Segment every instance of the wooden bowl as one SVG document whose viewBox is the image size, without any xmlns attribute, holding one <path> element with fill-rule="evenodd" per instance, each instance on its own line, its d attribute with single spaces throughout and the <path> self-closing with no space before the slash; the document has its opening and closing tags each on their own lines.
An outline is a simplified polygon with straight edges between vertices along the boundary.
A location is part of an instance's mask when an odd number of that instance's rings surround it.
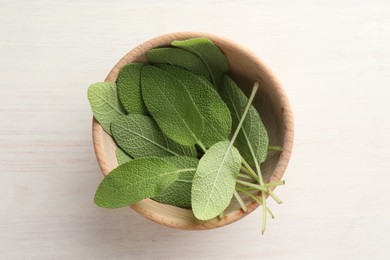
<svg viewBox="0 0 390 260">
<path fill-rule="evenodd" d="M 293 143 L 293 117 L 287 97 L 280 83 L 271 71 L 256 55 L 245 48 L 231 41 L 212 34 L 188 32 L 179 32 L 160 36 L 152 39 L 140 45 L 125 55 L 115 66 L 108 75 L 105 81 L 116 82 L 119 71 L 124 65 L 136 61 L 146 61 L 145 52 L 150 49 L 157 47 L 169 45 L 173 40 L 181 40 L 198 37 L 206 37 L 213 41 L 225 54 L 229 62 L 229 74 L 248 96 L 255 81 L 260 81 L 260 88 L 255 97 L 253 104 L 259 112 L 268 132 L 271 145 L 277 145 L 283 148 L 283 152 L 271 152 L 261 168 L 266 180 L 276 181 L 281 179 L 286 169 L 291 154 Z M 207 221 L 200 221 L 195 218 L 191 210 L 158 203 L 150 199 L 146 199 L 132 205 L 133 209 L 143 216 L 157 223 L 170 227 L 187 230 L 205 230 L 224 226 L 243 218 L 259 206 L 248 198 L 244 198 L 248 208 L 248 212 L 244 213 L 234 198 L 221 220 L 217 218 Z M 118 166 L 115 154 L 116 144 L 112 139 L 102 128 L 94 118 L 93 123 L 93 141 L 96 155 L 101 171 L 105 175 Z"/>
</svg>

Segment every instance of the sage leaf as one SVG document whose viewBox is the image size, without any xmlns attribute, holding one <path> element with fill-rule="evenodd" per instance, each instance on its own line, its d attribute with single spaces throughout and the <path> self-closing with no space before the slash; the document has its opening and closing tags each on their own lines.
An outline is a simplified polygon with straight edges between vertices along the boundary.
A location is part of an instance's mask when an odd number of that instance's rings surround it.
<svg viewBox="0 0 390 260">
<path fill-rule="evenodd" d="M 117 81 L 118 91 L 119 100 L 120 100 L 126 112 L 130 114 L 141 114 L 146 115 L 147 111 L 142 99 L 141 95 L 140 82 L 140 78 L 141 70 L 144 65 L 143 63 L 131 63 L 126 65 L 120 70 Z"/>
<path fill-rule="evenodd" d="M 150 49 L 146 54 L 147 59 L 151 63 L 163 63 L 178 66 L 192 72 L 196 74 L 204 77 L 208 80 L 210 80 L 210 76 L 208 70 L 206 66 L 200 58 L 194 54 L 188 51 L 178 48 L 174 48 L 164 47 L 162 48 L 158 48 Z"/>
<path fill-rule="evenodd" d="M 109 82 L 99 82 L 91 85 L 88 89 L 88 99 L 90 103 L 93 114 L 96 119 L 102 127 L 107 133 L 111 135 L 110 125 L 112 121 L 116 116 L 121 115 L 125 113 L 119 102 L 117 92 L 117 87 L 115 83 Z"/>
<path fill-rule="evenodd" d="M 257 158 L 259 164 L 265 161 L 267 155 L 268 143 L 268 135 L 265 127 L 257 111 L 253 105 L 251 105 L 242 126 L 241 130 L 238 135 L 235 144 L 243 157 L 251 166 L 255 166 L 254 158 Z M 229 76 L 225 74 L 224 79 L 224 83 L 221 92 L 222 99 L 223 99 L 229 108 L 232 116 L 233 128 L 236 128 L 241 118 L 248 101 L 248 98 Z"/>
<path fill-rule="evenodd" d="M 208 220 L 216 217 L 228 207 L 235 191 L 236 179 L 240 171 L 241 163 L 241 156 L 237 149 L 228 141 L 222 141 L 209 148 L 200 160 L 195 174 L 193 179 L 192 190 L 192 209 L 196 218 L 200 220 Z"/>
<path fill-rule="evenodd" d="M 173 156 L 169 157 L 164 157 L 165 160 L 170 162 L 174 164 L 177 168 L 181 169 L 190 168 L 194 168 L 194 171 L 182 172 L 180 173 L 178 179 L 160 194 L 153 198 L 156 201 L 161 203 L 179 207 L 187 208 L 191 208 L 191 194 L 192 180 L 197 166 L 200 161 L 196 158 L 184 156 Z"/>
<path fill-rule="evenodd" d="M 172 42 L 171 45 L 187 50 L 195 54 L 203 61 L 206 66 L 211 77 L 212 81 L 214 85 L 217 90 L 222 86 L 222 80 L 223 76 L 228 70 L 228 62 L 225 56 L 222 52 L 213 42 L 206 38 L 195 38 L 181 41 L 177 40 Z"/>
<path fill-rule="evenodd" d="M 204 125 L 204 121 L 199 111 L 187 90 L 180 81 L 168 73 L 154 66 L 147 65 L 143 67 L 141 74 L 141 83 L 142 95 L 147 108 L 162 131 L 170 138 L 177 143 L 190 146 L 195 144 L 199 144 L 203 133 Z"/>
<path fill-rule="evenodd" d="M 100 184 L 95 195 L 94 200 L 97 205 L 104 208 L 118 208 L 130 205 L 143 199 L 156 196 L 172 184 L 178 178 L 180 171 L 174 164 L 160 158 L 154 157 L 146 157 L 144 158 L 137 158 L 119 166 L 109 173 Z"/>
<path fill-rule="evenodd" d="M 131 160 L 132 160 L 132 158 L 124 152 L 121 148 L 117 147 L 116 152 L 116 157 L 119 165 L 123 164 Z"/>
<path fill-rule="evenodd" d="M 175 66 L 163 64 L 158 66 L 177 78 L 189 92 L 195 104 L 198 108 L 204 120 L 204 129 L 201 141 L 207 148 L 220 141 L 227 140 L 231 130 L 232 119 L 228 108 L 210 82 L 190 72 Z"/>
<path fill-rule="evenodd" d="M 154 156 L 161 157 L 165 156 L 184 155 L 195 157 L 197 156 L 197 152 L 195 146 L 185 146 L 175 143 L 162 133 L 155 121 L 150 117 L 138 114 L 130 114 L 125 116 L 118 116 L 112 123 L 111 128 L 113 136 L 118 145 L 128 154 L 134 158 L 150 156 Z"/>
</svg>

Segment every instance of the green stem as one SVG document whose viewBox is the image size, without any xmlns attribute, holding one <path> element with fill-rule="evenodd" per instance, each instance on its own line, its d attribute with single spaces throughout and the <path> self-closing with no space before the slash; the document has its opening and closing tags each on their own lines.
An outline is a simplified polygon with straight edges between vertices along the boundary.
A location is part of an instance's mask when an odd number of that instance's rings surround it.
<svg viewBox="0 0 390 260">
<path fill-rule="evenodd" d="M 251 174 L 245 167 L 241 166 L 241 170 L 246 173 L 250 175 Z"/>
<path fill-rule="evenodd" d="M 258 178 L 259 176 L 259 181 L 261 186 L 264 186 L 264 182 L 263 180 L 261 171 L 260 166 L 257 160 L 257 159 L 254 158 L 255 162 L 255 167 L 257 172 Z"/>
<path fill-rule="evenodd" d="M 246 116 L 253 101 L 255 95 L 259 87 L 259 83 L 257 82 L 255 82 L 251 93 L 243 113 L 235 131 L 231 139 L 230 144 L 228 150 L 230 149 L 230 146 L 232 146 L 236 139 L 240 131 L 245 120 Z M 234 191 L 234 194 L 239 202 L 245 213 L 245 211 L 243 205 L 244 204 L 239 196 L 237 192 L 238 191 Z M 237 180 L 237 184 L 238 183 L 244 184 L 248 182 L 243 182 L 239 180 Z M 249 169 L 248 169 L 249 171 L 251 170 Z M 246 209 L 246 206 L 244 205 L 245 207 Z"/>
<path fill-rule="evenodd" d="M 265 193 L 267 190 L 267 188 L 264 192 L 264 190 L 261 190 L 262 199 L 263 213 L 263 219 L 262 230 L 262 234 L 264 234 L 266 225 L 266 208 L 267 208 L 266 204 L 266 200 Z M 264 183 L 260 168 L 260 166 L 257 159 L 252 152 L 253 159 L 255 163 L 255 166 L 259 180 L 260 185 L 263 189 Z M 243 159 L 244 163 L 244 165 L 247 165 L 247 168 L 251 168 L 247 162 Z M 255 89 L 256 87 L 256 92 L 259 85 L 259 84 L 257 81 L 254 86 Z M 247 107 L 249 108 L 248 104 L 251 103 L 248 101 Z M 253 101 L 253 97 L 251 95 L 252 99 Z"/>
<path fill-rule="evenodd" d="M 255 173 L 248 170 L 244 167 L 241 166 L 241 170 L 251 176 L 254 180 L 258 181 L 258 178 L 256 174 Z"/>
<path fill-rule="evenodd" d="M 247 114 L 255 96 L 257 91 L 259 87 L 259 83 L 257 82 L 255 82 L 247 104 L 242 115 L 238 125 L 231 139 L 231 144 L 233 144 L 238 135 L 239 131 L 240 131 L 243 124 L 245 120 Z"/>
<path fill-rule="evenodd" d="M 262 200 L 263 214 L 262 231 L 262 235 L 264 235 L 266 226 L 266 216 L 267 208 L 266 203 L 265 192 L 262 191 L 261 193 L 262 195 Z"/>
<path fill-rule="evenodd" d="M 237 180 L 236 182 L 243 185 L 257 189 L 257 190 L 261 191 L 262 199 L 262 203 L 266 202 L 265 193 L 267 193 L 279 204 L 283 203 L 282 202 L 271 190 L 264 186 L 259 185 L 244 181 L 240 180 Z M 264 203 L 263 205 L 265 205 Z"/>
<path fill-rule="evenodd" d="M 277 151 L 282 151 L 283 150 L 281 146 L 268 146 L 268 150 Z"/>
<path fill-rule="evenodd" d="M 267 207 L 267 210 L 273 220 L 275 218 L 274 215 L 271 210 Z"/>
<path fill-rule="evenodd" d="M 197 142 L 198 146 L 202 149 L 203 153 L 206 153 L 207 150 L 203 143 L 199 140 L 197 140 Z"/>
<path fill-rule="evenodd" d="M 238 193 L 236 192 L 238 191 L 234 190 L 234 195 L 236 199 L 239 203 L 244 213 L 246 213 L 248 210 L 245 204 Z"/>
<path fill-rule="evenodd" d="M 283 203 L 282 202 L 271 190 L 268 190 L 269 195 L 279 204 Z"/>
<path fill-rule="evenodd" d="M 241 186 L 237 186 L 236 189 L 241 189 L 239 190 L 248 191 L 246 192 L 251 191 L 258 191 L 258 189 L 257 188 L 249 187 Z"/>
<path fill-rule="evenodd" d="M 254 200 L 259 204 L 261 204 L 261 201 L 253 194 L 246 190 L 239 188 L 237 188 L 238 191 L 243 193 L 250 197 Z"/>
<path fill-rule="evenodd" d="M 239 188 L 237 188 L 238 191 L 243 193 L 250 197 L 254 200 L 259 204 L 261 205 L 262 203 L 259 199 L 258 197 L 257 197 L 253 194 L 246 190 Z M 271 210 L 267 207 L 266 206 L 267 211 L 271 217 L 272 218 L 274 219 L 275 218 Z"/>
<path fill-rule="evenodd" d="M 253 160 L 255 160 L 256 168 L 259 174 L 258 175 L 260 186 L 255 184 L 247 184 L 249 183 L 243 184 L 248 186 L 251 187 L 256 188 L 261 191 L 263 210 L 263 219 L 262 230 L 262 234 L 264 234 L 265 230 L 266 220 L 267 208 L 271 215 L 272 214 L 271 217 L 273 216 L 272 212 L 270 212 L 270 211 L 266 205 L 266 198 L 265 194 L 266 192 L 279 204 L 283 203 L 282 202 L 272 191 L 267 188 L 272 187 L 283 185 L 286 183 L 283 181 L 278 181 L 265 184 L 264 183 L 260 169 L 259 165 L 256 159 Z M 243 159 L 243 163 L 246 168 L 250 171 L 252 170 L 253 171 L 249 164 Z"/>
<path fill-rule="evenodd" d="M 262 234 L 263 236 L 265 231 L 266 225 L 266 216 L 267 212 L 266 199 L 265 192 L 269 190 L 267 188 L 266 191 L 261 191 L 262 202 L 263 212 L 262 230 Z M 257 158 L 254 157 L 255 165 L 257 173 L 259 178 L 259 182 L 262 187 L 264 187 L 264 182 L 262 176 L 261 170 Z"/>
<path fill-rule="evenodd" d="M 278 186 L 285 185 L 285 181 L 283 180 L 281 181 L 276 181 L 267 183 L 266 182 L 264 186 L 267 188 L 274 187 Z"/>
<path fill-rule="evenodd" d="M 268 192 L 268 189 L 262 186 L 248 182 L 240 180 L 236 180 L 237 183 L 250 187 L 255 188 L 260 191 L 267 192 Z"/>
<path fill-rule="evenodd" d="M 247 170 L 249 173 L 250 171 L 251 176 L 252 176 L 258 181 L 259 181 L 259 177 L 258 176 L 253 170 L 249 164 L 248 164 L 244 158 L 242 158 L 242 162 Z"/>
<path fill-rule="evenodd" d="M 184 169 L 180 169 L 175 172 L 179 172 L 178 173 L 192 171 L 196 171 L 196 168 L 186 168 Z"/>
<path fill-rule="evenodd" d="M 243 184 L 248 186 L 251 187 L 257 188 L 261 191 L 262 199 L 263 213 L 263 217 L 262 234 L 264 234 L 266 225 L 266 216 L 267 210 L 266 203 L 265 192 L 268 192 L 268 189 L 264 187 L 264 183 L 261 172 L 259 163 L 258 162 L 257 157 L 256 159 L 253 153 L 252 154 L 255 163 L 257 174 L 259 179 L 258 180 L 261 186 L 250 183 L 239 180 L 237 180 L 237 183 Z M 255 95 L 259 87 L 259 83 L 255 81 L 251 94 L 249 98 L 243 114 L 242 115 L 240 121 L 234 134 L 231 140 L 231 141 L 230 145 L 232 145 L 237 137 L 238 134 L 246 117 L 247 114 L 252 103 Z M 249 165 L 245 160 L 246 159 L 242 158 L 243 163 L 249 171 L 253 171 L 251 167 Z M 256 175 L 255 172 L 254 175 Z"/>
<path fill-rule="evenodd" d="M 239 173 L 238 176 L 239 177 L 245 179 L 251 180 L 253 179 L 249 176 L 244 174 Z"/>
</svg>

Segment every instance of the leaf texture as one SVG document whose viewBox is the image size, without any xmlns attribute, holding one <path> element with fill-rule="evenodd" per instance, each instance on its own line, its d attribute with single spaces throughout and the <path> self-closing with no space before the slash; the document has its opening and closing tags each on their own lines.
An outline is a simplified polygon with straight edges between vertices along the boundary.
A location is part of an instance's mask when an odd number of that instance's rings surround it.
<svg viewBox="0 0 390 260">
<path fill-rule="evenodd" d="M 251 166 L 256 166 L 253 158 L 257 158 L 259 164 L 265 161 L 267 155 L 268 143 L 268 135 L 265 127 L 257 111 L 253 105 L 251 105 L 235 143 L 240 152 L 243 157 Z M 225 75 L 223 88 L 221 90 L 221 96 L 229 108 L 232 116 L 233 128 L 236 128 L 240 120 L 246 106 L 248 99 L 242 91 L 229 76 Z"/>
<path fill-rule="evenodd" d="M 180 172 L 179 177 L 177 180 L 161 193 L 155 197 L 153 199 L 161 203 L 179 207 L 187 208 L 191 208 L 191 196 L 192 180 L 195 172 L 196 171 Z M 170 157 L 164 157 L 164 159 L 172 163 L 179 169 L 196 168 L 199 162 L 197 158 L 182 156 L 172 156 Z"/>
<path fill-rule="evenodd" d="M 129 115 L 117 117 L 112 123 L 111 129 L 114 138 L 118 145 L 128 154 L 134 158 L 150 156 L 156 156 L 161 157 L 166 156 L 183 155 L 195 157 L 197 156 L 197 154 L 195 146 L 185 146 L 175 143 L 162 133 L 155 121 L 150 117 L 138 114 L 129 114 Z"/>
<path fill-rule="evenodd" d="M 210 82 L 190 72 L 175 66 L 163 64 L 158 66 L 178 79 L 189 92 L 194 102 L 204 119 L 204 129 L 201 141 L 207 148 L 220 141 L 227 140 L 231 130 L 232 121 L 229 109 L 215 90 Z"/>
<path fill-rule="evenodd" d="M 233 196 L 236 184 L 236 179 L 241 167 L 241 156 L 237 149 L 228 141 L 223 141 L 211 146 L 200 160 L 195 174 L 193 179 L 192 190 L 192 209 L 196 218 L 200 220 L 208 220 L 217 216 L 227 208 Z"/>
<path fill-rule="evenodd" d="M 141 70 L 144 65 L 143 63 L 131 63 L 126 65 L 120 70 L 117 81 L 118 91 L 119 100 L 120 100 L 126 112 L 130 114 L 139 114 L 148 115 L 147 110 L 144 104 L 141 96 L 140 81 Z"/>
<path fill-rule="evenodd" d="M 123 164 L 131 160 L 132 160 L 132 158 L 124 152 L 121 148 L 117 147 L 116 152 L 116 157 L 119 165 Z"/>
<path fill-rule="evenodd" d="M 195 38 L 181 41 L 172 41 L 171 45 L 187 50 L 195 54 L 203 61 L 206 66 L 211 77 L 214 85 L 217 90 L 221 87 L 223 75 L 228 71 L 228 61 L 223 53 L 213 42 L 206 38 Z"/>
<path fill-rule="evenodd" d="M 147 65 L 143 67 L 141 74 L 141 81 L 142 95 L 147 108 L 162 131 L 171 139 L 180 144 L 189 146 L 200 142 L 203 133 L 204 125 L 203 119 L 199 111 L 189 93 L 179 80 L 168 73 L 154 66 Z"/>
<path fill-rule="evenodd" d="M 156 48 L 149 50 L 146 54 L 148 61 L 152 63 L 163 63 L 178 66 L 192 72 L 196 74 L 204 77 L 208 80 L 210 80 L 210 76 L 207 67 L 199 57 L 192 53 L 183 49 L 175 48 L 164 47 L 162 48 Z"/>
<path fill-rule="evenodd" d="M 107 82 L 99 82 L 91 85 L 88 89 L 88 99 L 90 103 L 94 116 L 99 123 L 106 132 L 111 135 L 110 125 L 112 121 L 116 116 L 121 115 L 125 113 L 120 104 L 118 99 L 117 92 L 117 87 L 115 83 Z"/>
<path fill-rule="evenodd" d="M 163 159 L 155 157 L 146 157 L 132 160 L 119 166 L 108 174 L 99 185 L 94 198 L 95 203 L 99 206 L 105 208 L 117 208 L 127 206 L 137 202 L 143 199 L 153 197 L 159 194 L 177 180 L 180 171 L 176 167 L 175 165 Z"/>
</svg>

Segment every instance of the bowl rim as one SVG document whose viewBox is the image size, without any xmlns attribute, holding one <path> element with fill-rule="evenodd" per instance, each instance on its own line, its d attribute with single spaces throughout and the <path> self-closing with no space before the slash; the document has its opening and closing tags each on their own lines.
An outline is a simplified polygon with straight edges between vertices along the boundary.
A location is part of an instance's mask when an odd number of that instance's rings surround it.
<svg viewBox="0 0 390 260">
<path fill-rule="evenodd" d="M 156 47 L 156 43 L 161 41 L 165 38 L 186 39 L 198 37 L 204 37 L 208 38 L 214 42 L 215 39 L 222 41 L 233 48 L 238 49 L 252 59 L 255 65 L 261 67 L 266 75 L 270 76 L 274 90 L 277 94 L 279 100 L 283 103 L 282 116 L 284 127 L 284 139 L 282 145 L 282 151 L 271 177 L 270 181 L 280 180 L 284 174 L 290 159 L 292 151 L 294 139 L 294 122 L 291 107 L 287 95 L 280 82 L 276 76 L 266 63 L 253 52 L 245 47 L 224 37 L 214 34 L 199 32 L 173 32 L 175 33 L 164 34 L 148 40 L 131 50 L 117 62 L 106 77 L 105 82 L 116 82 L 117 77 L 121 68 L 125 65 L 137 59 L 149 49 Z M 146 199 L 129 206 L 141 215 L 154 222 L 170 227 L 186 230 L 202 230 L 215 228 L 225 226 L 234 222 L 248 215 L 258 207 L 259 205 L 254 201 L 247 205 L 249 211 L 245 213 L 240 210 L 236 210 L 229 213 L 229 217 L 225 217 L 222 219 L 214 219 L 207 221 L 201 221 L 198 223 L 193 223 L 177 222 L 163 218 L 147 210 L 143 206 L 143 202 L 152 199 Z M 104 141 L 102 137 L 104 130 L 93 116 L 92 125 L 92 136 L 95 153 L 99 166 L 103 175 L 107 175 L 112 169 L 112 165 L 105 161 L 105 157 Z"/>
</svg>

